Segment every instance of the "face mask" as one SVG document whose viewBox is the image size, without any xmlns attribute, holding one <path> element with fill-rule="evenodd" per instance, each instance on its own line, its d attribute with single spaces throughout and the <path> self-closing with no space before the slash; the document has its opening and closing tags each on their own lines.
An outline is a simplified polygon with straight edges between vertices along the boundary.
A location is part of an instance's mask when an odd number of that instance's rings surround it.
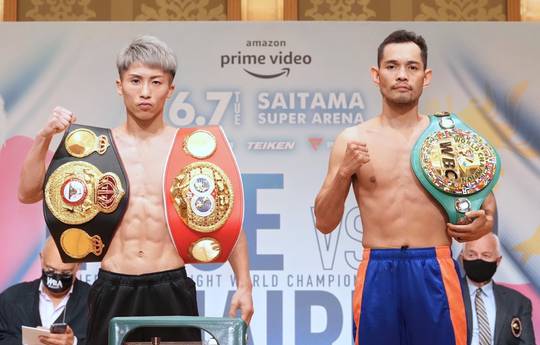
<svg viewBox="0 0 540 345">
<path fill-rule="evenodd" d="M 479 259 L 473 260 L 467 260 L 463 259 L 463 264 L 466 274 L 472 281 L 480 283 L 486 282 L 491 280 L 496 271 L 497 267 L 497 261 L 490 262 Z"/>
<path fill-rule="evenodd" d="M 49 272 L 45 272 L 47 271 L 42 270 L 42 279 L 41 277 L 42 282 L 51 292 L 56 293 L 61 293 L 66 291 L 70 289 L 73 282 L 73 274 L 60 274 L 53 272 L 55 271 Z"/>
</svg>

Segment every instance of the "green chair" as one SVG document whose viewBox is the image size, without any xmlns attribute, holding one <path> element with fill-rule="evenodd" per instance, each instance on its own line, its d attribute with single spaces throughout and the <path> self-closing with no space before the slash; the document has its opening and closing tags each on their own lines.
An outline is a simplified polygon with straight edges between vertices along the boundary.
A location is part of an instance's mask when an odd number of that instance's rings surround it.
<svg viewBox="0 0 540 345">
<path fill-rule="evenodd" d="M 138 317 L 116 317 L 111 320 L 109 326 L 109 332 L 108 345 L 122 345 L 125 337 L 130 331 L 140 327 L 194 327 L 199 328 L 207 332 L 215 338 L 219 345 L 247 345 L 247 325 L 242 319 L 236 318 L 197 317 L 189 316 L 140 316 Z"/>
</svg>

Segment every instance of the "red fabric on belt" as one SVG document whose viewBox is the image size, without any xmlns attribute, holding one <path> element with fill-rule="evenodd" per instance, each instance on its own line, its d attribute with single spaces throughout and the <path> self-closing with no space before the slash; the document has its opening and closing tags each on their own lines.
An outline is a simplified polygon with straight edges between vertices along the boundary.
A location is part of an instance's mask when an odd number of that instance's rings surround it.
<svg viewBox="0 0 540 345">
<path fill-rule="evenodd" d="M 167 162 L 164 178 L 164 196 L 167 222 L 171 236 L 179 254 L 186 263 L 201 263 L 190 255 L 189 249 L 192 243 L 203 237 L 211 237 L 217 240 L 221 246 L 221 254 L 210 263 L 218 263 L 225 262 L 234 248 L 239 236 L 243 220 L 244 200 L 241 176 L 233 153 L 223 131 L 220 126 L 204 126 L 206 127 L 186 128 L 178 129 Z M 174 205 L 174 201 L 170 191 L 175 178 L 184 167 L 195 162 L 210 162 L 220 167 L 228 177 L 231 183 L 234 195 L 233 207 L 230 215 L 225 224 L 215 231 L 206 233 L 200 232 L 190 229 L 178 215 Z M 197 130 L 203 130 L 212 133 L 216 140 L 216 150 L 210 157 L 202 159 L 196 158 L 184 151 L 184 139 Z"/>
</svg>

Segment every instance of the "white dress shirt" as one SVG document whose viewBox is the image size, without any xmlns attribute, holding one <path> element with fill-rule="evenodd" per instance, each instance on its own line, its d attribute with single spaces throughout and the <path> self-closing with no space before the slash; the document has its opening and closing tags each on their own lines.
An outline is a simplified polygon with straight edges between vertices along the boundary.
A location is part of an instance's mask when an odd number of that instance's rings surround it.
<svg viewBox="0 0 540 345">
<path fill-rule="evenodd" d="M 44 283 L 40 282 L 39 291 L 39 312 L 43 328 L 49 329 L 52 324 L 60 317 L 66 308 L 69 298 L 73 291 L 73 284 L 69 291 L 55 308 L 53 302 L 47 294 L 45 293 L 43 284 Z M 77 339 L 74 335 L 74 345 L 77 345 Z"/>
<path fill-rule="evenodd" d="M 496 314 L 496 309 L 495 298 L 493 290 L 493 284 L 491 280 L 489 283 L 481 287 L 483 292 L 482 296 L 485 306 L 488 318 L 491 335 L 491 342 L 493 345 L 494 342 Z M 478 287 L 472 283 L 467 276 L 467 282 L 469 290 L 469 295 L 471 303 L 472 325 L 472 330 L 471 345 L 479 345 L 479 331 L 477 318 L 475 304 L 475 299 L 476 291 Z"/>
</svg>

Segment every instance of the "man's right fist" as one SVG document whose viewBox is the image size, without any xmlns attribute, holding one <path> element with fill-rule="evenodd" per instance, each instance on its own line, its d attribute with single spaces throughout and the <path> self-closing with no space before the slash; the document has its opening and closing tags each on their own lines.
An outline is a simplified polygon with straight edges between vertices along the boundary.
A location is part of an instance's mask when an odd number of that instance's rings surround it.
<svg viewBox="0 0 540 345">
<path fill-rule="evenodd" d="M 38 134 L 46 138 L 53 136 L 53 135 L 64 131 L 68 128 L 70 124 L 75 122 L 76 118 L 71 111 L 59 106 L 54 108 L 52 113 L 45 126 Z"/>
<path fill-rule="evenodd" d="M 346 148 L 344 157 L 340 167 L 339 172 L 342 176 L 346 177 L 350 177 L 357 172 L 360 167 L 369 162 L 370 159 L 368 149 L 366 143 L 361 142 L 357 141 L 349 141 Z"/>
</svg>

